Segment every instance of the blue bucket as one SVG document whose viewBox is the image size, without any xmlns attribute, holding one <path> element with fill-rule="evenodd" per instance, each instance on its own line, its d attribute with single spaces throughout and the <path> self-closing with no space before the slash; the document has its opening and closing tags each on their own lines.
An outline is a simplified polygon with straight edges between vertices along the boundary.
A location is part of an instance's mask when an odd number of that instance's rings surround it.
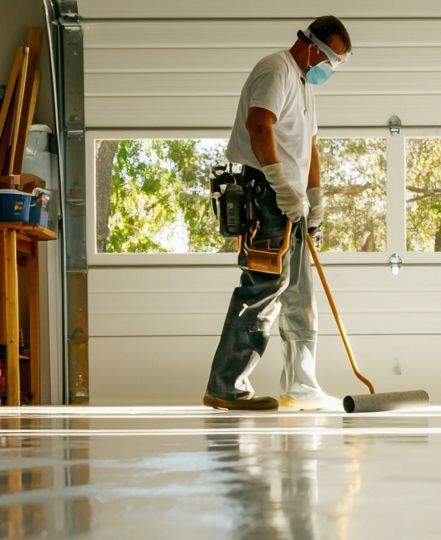
<svg viewBox="0 0 441 540">
<path fill-rule="evenodd" d="M 30 206 L 32 195 L 18 190 L 8 189 L 0 189 L 0 221 L 5 222 L 21 221 L 25 222 L 29 221 Z"/>
</svg>

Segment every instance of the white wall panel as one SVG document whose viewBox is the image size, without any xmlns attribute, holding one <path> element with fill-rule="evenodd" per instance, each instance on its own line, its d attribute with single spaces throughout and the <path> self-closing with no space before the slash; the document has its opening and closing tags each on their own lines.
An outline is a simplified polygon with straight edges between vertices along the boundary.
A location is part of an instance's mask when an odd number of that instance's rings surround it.
<svg viewBox="0 0 441 540">
<path fill-rule="evenodd" d="M 187 73 L 212 73 L 216 72 L 229 73 L 242 72 L 247 74 L 258 60 L 280 49 L 279 47 L 254 47 L 228 48 L 220 46 L 214 50 L 197 48 L 176 48 L 172 47 L 160 48 L 132 48 L 128 55 L 126 49 L 110 48 L 85 49 L 84 56 L 86 83 L 89 74 L 108 73 Z M 441 71 L 441 47 L 424 47 L 423 51 L 418 47 L 377 47 L 354 48 L 353 55 L 349 61 L 341 66 L 339 70 L 339 77 L 341 72 L 362 72 L 366 71 L 383 72 L 397 71 L 411 73 L 429 71 Z"/>
<path fill-rule="evenodd" d="M 111 128 L 115 127 L 134 128 L 152 127 L 175 128 L 198 127 L 216 128 L 220 127 L 231 128 L 233 123 L 238 101 L 237 97 L 202 97 L 109 97 L 99 98 L 91 97 L 86 99 L 85 112 L 86 123 L 91 128 Z M 352 97 L 337 95 L 339 96 L 317 96 L 317 105 L 320 127 L 337 127 L 343 125 L 356 127 L 362 125 L 385 126 L 393 114 L 399 115 L 404 125 L 426 125 L 437 126 L 441 125 L 441 96 L 434 95 L 390 96 L 361 95 Z"/>
<path fill-rule="evenodd" d="M 226 313 L 213 313 L 203 314 L 185 313 L 177 315 L 173 313 L 149 314 L 116 314 L 111 312 L 104 314 L 91 314 L 89 329 L 90 336 L 124 337 L 129 336 L 192 336 L 215 335 L 221 330 Z M 424 312 L 408 313 L 387 312 L 381 313 L 347 313 L 343 310 L 342 315 L 345 322 L 345 327 L 350 335 L 382 335 L 393 334 L 397 335 L 412 334 L 438 334 L 441 327 L 441 313 Z M 321 312 L 320 317 L 320 330 L 323 335 L 333 335 L 338 332 L 332 315 Z M 272 329 L 272 334 L 277 333 L 276 327 Z"/>
<path fill-rule="evenodd" d="M 233 123 L 240 91 L 247 74 L 258 59 L 274 50 L 289 47 L 296 38 L 296 29 L 309 21 L 267 20 L 212 21 L 181 20 L 161 21 L 101 21 L 84 23 L 86 111 L 86 125 L 95 128 L 149 128 L 230 127 Z M 354 54 L 343 68 L 326 86 L 316 88 L 319 126 L 385 126 L 393 113 L 400 117 L 404 125 L 441 125 L 441 20 L 386 20 L 351 19 L 346 22 L 354 43 Z"/>
<path fill-rule="evenodd" d="M 167 73 L 129 74 L 125 73 L 117 74 L 91 74 L 86 77 L 85 84 L 85 97 L 148 97 L 175 96 L 179 97 L 192 96 L 206 96 L 211 97 L 234 96 L 237 101 L 240 95 L 240 90 L 246 79 L 248 73 L 230 73 L 227 78 L 224 73 Z M 343 72 L 330 80 L 328 84 L 317 89 L 316 95 L 410 95 L 441 95 L 441 71 L 437 72 L 421 72 L 416 78 L 415 73 L 397 72 L 368 72 L 364 73 L 352 72 Z"/>
<path fill-rule="evenodd" d="M 129 315 L 181 314 L 225 314 L 228 305 L 232 290 L 236 283 L 232 283 L 230 288 L 224 291 L 202 290 L 198 291 L 162 292 L 146 292 L 116 291 L 104 293 L 90 293 L 89 312 L 95 316 L 110 315 L 124 316 Z M 395 290 L 381 291 L 375 290 L 363 291 L 358 289 L 350 291 L 346 290 L 333 291 L 338 305 L 344 306 L 344 313 L 378 313 L 379 305 L 384 313 L 390 314 L 413 313 L 411 314 L 441 313 L 441 291 L 411 291 Z M 321 290 L 317 290 L 317 296 L 318 308 L 320 312 L 329 312 L 325 293 Z"/>
<path fill-rule="evenodd" d="M 206 336 L 219 335 L 233 288 L 238 284 L 238 275 L 235 269 L 175 269 L 130 268 L 126 269 L 92 269 L 89 274 L 89 330 L 92 337 L 117 336 Z M 439 270 L 435 267 L 411 267 L 403 269 L 397 278 L 393 276 L 387 267 L 328 267 L 327 276 L 348 333 L 372 335 L 438 334 L 441 327 L 441 290 L 439 284 Z M 318 306 L 320 318 L 320 333 L 324 335 L 337 335 L 337 329 L 325 296 L 317 277 L 314 272 L 315 288 L 318 292 Z M 277 334 L 277 324 L 272 333 Z"/>
<path fill-rule="evenodd" d="M 215 336 L 197 337 L 183 336 L 165 339 L 156 337 L 114 338 L 92 338 L 90 342 L 90 392 L 92 404 L 127 404 L 148 405 L 199 404 L 205 390 L 212 358 L 219 339 Z M 362 372 L 373 381 L 378 392 L 415 389 L 426 389 L 433 401 L 441 401 L 441 363 L 432 361 L 438 357 L 441 346 L 441 336 L 355 336 L 351 338 L 351 343 Z M 339 336 L 320 336 L 318 351 L 318 378 L 325 390 L 337 396 L 343 396 L 349 393 L 365 393 L 367 388 L 354 377 Z M 280 340 L 277 336 L 273 336 L 264 355 L 252 377 L 253 384 L 258 394 L 279 395 L 279 379 L 282 365 Z"/>
<path fill-rule="evenodd" d="M 157 294 L 176 293 L 197 293 L 204 292 L 227 293 L 239 282 L 240 270 L 234 267 L 172 267 L 156 268 L 148 267 L 108 268 L 92 268 L 89 272 L 89 294 L 132 294 L 153 293 Z M 346 292 L 352 294 L 358 291 L 376 294 L 380 305 L 384 300 L 383 293 L 404 294 L 418 294 L 422 293 L 428 302 L 428 306 L 436 306 L 437 295 L 441 290 L 440 271 L 438 266 L 403 266 L 397 277 L 392 275 L 388 266 L 331 266 L 326 267 L 325 271 L 330 287 L 335 293 Z M 427 293 L 435 293 L 431 303 L 431 297 Z M 318 285 L 318 280 L 314 274 L 314 282 Z"/>
<path fill-rule="evenodd" d="M 84 49 L 107 48 L 129 49 L 134 48 L 195 47 L 200 49 L 226 47 L 288 47 L 296 40 L 297 29 L 308 26 L 310 19 L 302 19 L 295 21 L 284 20 L 212 21 L 117 21 L 89 22 L 85 21 L 82 25 L 84 33 Z M 441 46 L 441 19 L 425 20 L 381 20 L 349 20 L 345 22 L 354 47 L 414 46 L 421 47 Z"/>
<path fill-rule="evenodd" d="M 150 0 L 84 0 L 78 0 L 79 12 L 83 18 L 115 19 L 124 18 L 218 18 L 258 18 L 287 17 L 293 18 L 300 17 L 314 18 L 330 12 L 339 17 L 397 17 L 398 13 L 402 17 L 441 17 L 441 6 L 438 0 L 423 0 L 419 2 L 412 2 L 408 0 L 371 0 L 367 2 L 355 2 L 351 0 L 333 0 L 331 4 L 326 0 L 318 0 L 308 3 L 292 0 L 277 0 L 277 3 L 264 0 L 224 0 L 220 2 L 213 0 L 188 0 L 184 2 L 177 0 L 163 0 L 159 2 Z"/>
</svg>

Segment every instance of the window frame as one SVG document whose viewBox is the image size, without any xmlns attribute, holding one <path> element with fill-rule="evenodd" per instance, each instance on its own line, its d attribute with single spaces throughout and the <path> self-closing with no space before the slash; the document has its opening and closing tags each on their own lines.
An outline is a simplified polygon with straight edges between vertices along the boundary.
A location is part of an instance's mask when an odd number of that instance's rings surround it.
<svg viewBox="0 0 441 540">
<path fill-rule="evenodd" d="M 402 128 L 399 135 L 391 135 L 388 128 L 383 127 L 373 128 L 350 127 L 340 128 L 321 128 L 318 135 L 323 138 L 376 137 L 386 138 L 387 175 L 386 215 L 387 239 L 385 252 L 364 253 L 358 252 L 345 253 L 335 252 L 326 252 L 319 254 L 323 265 L 341 266 L 356 265 L 373 265 L 378 266 L 389 265 L 389 257 L 394 253 L 398 253 L 405 265 L 441 265 L 441 253 L 406 252 L 406 209 L 405 202 L 406 190 L 405 177 L 406 171 L 405 138 L 430 137 L 441 137 L 441 128 Z M 229 138 L 230 129 L 197 129 L 88 130 L 85 137 L 86 153 L 87 241 L 88 266 L 237 266 L 237 253 L 100 253 L 96 252 L 96 230 L 95 143 L 96 139 L 189 138 Z"/>
</svg>

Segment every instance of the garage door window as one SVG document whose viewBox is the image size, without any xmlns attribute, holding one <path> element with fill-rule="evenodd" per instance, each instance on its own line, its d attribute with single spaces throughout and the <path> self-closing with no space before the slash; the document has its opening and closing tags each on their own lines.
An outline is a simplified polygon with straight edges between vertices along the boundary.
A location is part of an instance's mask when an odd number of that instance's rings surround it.
<svg viewBox="0 0 441 540">
<path fill-rule="evenodd" d="M 95 140 L 96 212 L 96 247 L 98 253 L 201 253 L 235 252 L 236 239 L 226 239 L 219 235 L 218 226 L 211 209 L 209 194 L 209 168 L 216 163 L 225 163 L 226 139 L 160 139 Z M 386 249 L 386 138 L 324 138 L 319 141 L 322 183 L 324 189 L 326 210 L 320 250 L 331 252 L 380 252 Z"/>
<path fill-rule="evenodd" d="M 441 252 L 441 138 L 407 138 L 406 143 L 406 208 L 407 250 L 411 252 Z"/>
</svg>

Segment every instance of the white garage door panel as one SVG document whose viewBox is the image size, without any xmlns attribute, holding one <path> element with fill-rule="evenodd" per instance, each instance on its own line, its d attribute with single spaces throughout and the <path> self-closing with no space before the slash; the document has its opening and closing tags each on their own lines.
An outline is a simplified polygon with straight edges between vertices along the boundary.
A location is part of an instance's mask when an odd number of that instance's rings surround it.
<svg viewBox="0 0 441 540">
<path fill-rule="evenodd" d="M 219 335 L 225 318 L 225 313 L 214 313 L 196 314 L 192 313 L 180 314 L 171 313 L 167 314 L 111 314 L 91 314 L 89 318 L 89 333 L 91 337 L 106 336 L 176 336 Z M 361 335 L 370 334 L 438 334 L 441 327 L 441 313 L 428 312 L 402 313 L 393 312 L 371 313 L 353 313 L 342 310 L 341 314 L 346 330 L 349 334 Z M 319 313 L 320 333 L 324 335 L 334 335 L 338 333 L 333 316 L 327 313 Z M 277 332 L 276 326 L 272 330 L 273 334 Z"/>
<path fill-rule="evenodd" d="M 236 71 L 249 72 L 257 61 L 267 55 L 277 51 L 280 47 L 267 47 L 245 48 L 223 48 L 211 49 L 189 48 L 180 49 L 176 48 L 158 48 L 130 49 L 129 55 L 125 49 L 108 48 L 104 49 L 84 49 L 84 66 L 86 74 L 99 73 L 180 72 L 219 72 L 232 73 Z M 348 62 L 342 65 L 338 72 L 358 71 L 362 70 L 375 71 L 402 71 L 406 72 L 441 71 L 441 47 L 367 47 L 365 48 L 354 48 L 354 53 Z"/>
<path fill-rule="evenodd" d="M 181 337 L 164 339 L 163 338 L 91 338 L 90 343 L 90 388 L 91 404 L 137 404 L 142 405 L 165 404 L 199 404 L 206 385 L 212 358 L 218 342 L 218 337 Z M 409 336 L 382 336 L 376 337 L 356 336 L 351 341 L 356 355 L 363 350 L 363 357 L 358 358 L 361 370 L 373 380 L 377 391 L 396 391 L 422 388 L 428 391 L 433 401 L 441 401 L 441 363 L 432 361 L 438 357 L 441 346 L 441 336 Z M 353 375 L 338 337 L 320 337 L 318 352 L 318 375 L 323 387 L 334 395 L 343 396 L 349 393 L 366 393 L 366 388 Z M 260 394 L 278 395 L 281 366 L 280 339 L 273 337 L 252 378 L 256 391 Z"/>
<path fill-rule="evenodd" d="M 305 19 L 293 22 L 284 20 L 246 21 L 155 21 L 83 22 L 84 48 L 137 48 L 150 46 L 159 47 L 177 46 L 182 47 L 235 47 L 242 45 L 260 47 L 265 46 L 276 47 L 285 47 L 295 41 L 298 28 L 306 27 L 310 21 Z M 345 22 L 353 43 L 354 47 L 367 46 L 381 47 L 386 46 L 441 46 L 441 19 L 413 21 L 399 20 L 351 20 Z"/>
<path fill-rule="evenodd" d="M 288 47 L 296 38 L 296 30 L 308 21 L 267 20 L 201 21 L 188 20 L 136 21 L 116 21 L 84 22 L 86 89 L 86 125 L 90 128 L 192 128 L 230 128 L 233 123 L 239 94 L 246 75 L 257 60 L 273 50 Z M 385 126 L 392 114 L 398 114 L 404 126 L 441 125 L 441 109 L 439 102 L 441 83 L 441 20 L 352 20 L 346 21 L 354 43 L 354 55 L 338 74 L 323 88 L 317 88 L 318 104 L 318 122 L 320 126 Z"/>
<path fill-rule="evenodd" d="M 176 267 L 171 266 L 162 268 L 148 267 L 104 268 L 91 268 L 88 275 L 89 293 L 97 293 L 130 292 L 141 293 L 147 291 L 162 292 L 219 291 L 223 292 L 230 289 L 239 280 L 240 270 L 235 267 L 216 267 L 206 268 Z"/>
<path fill-rule="evenodd" d="M 237 17 L 249 18 L 294 17 L 314 18 L 332 11 L 337 17 L 394 17 L 398 15 L 402 17 L 441 17 L 441 7 L 438 0 L 425 0 L 421 2 L 411 2 L 407 0 L 394 0 L 387 2 L 383 0 L 371 0 L 367 2 L 355 2 L 351 0 L 333 0 L 331 7 L 328 0 L 315 0 L 312 4 L 293 0 L 278 0 L 277 3 L 266 0 L 224 0 L 220 2 L 209 0 L 188 0 L 184 2 L 177 0 L 164 0 L 157 2 L 150 0 L 91 0 L 78 0 L 79 12 L 83 18 L 160 18 Z"/>
<path fill-rule="evenodd" d="M 91 336 L 116 336 L 219 335 L 222 327 L 232 290 L 239 283 L 239 271 L 235 268 L 138 268 L 92 269 L 89 273 L 89 329 Z M 326 267 L 326 274 L 347 331 L 352 334 L 435 334 L 441 331 L 441 292 L 439 284 L 439 271 L 437 267 L 404 267 L 398 276 L 394 277 L 387 267 Z M 313 270 L 314 284 L 317 293 L 321 333 L 335 335 L 337 329 L 315 270 Z M 277 324 L 272 331 L 277 334 Z"/>
<path fill-rule="evenodd" d="M 232 127 L 237 103 L 237 97 L 218 97 L 213 104 L 213 98 L 205 97 L 190 97 L 181 98 L 165 97 L 143 98 L 133 97 L 135 98 L 85 98 L 85 121 L 89 128 L 100 127 L 104 128 L 119 127 L 137 127 L 141 128 L 154 127 L 175 127 L 179 128 L 198 127 Z"/>
<path fill-rule="evenodd" d="M 89 295 L 89 313 L 93 316 L 109 314 L 168 314 L 225 313 L 228 306 L 233 286 L 224 292 L 216 291 L 168 293 L 115 291 L 114 293 L 93 293 Z M 336 303 L 346 313 L 377 313 L 380 308 L 383 312 L 392 313 L 441 313 L 441 292 L 424 292 L 390 291 L 386 293 L 375 291 L 364 292 L 360 291 L 340 291 L 334 293 Z M 325 294 L 320 290 L 317 294 L 318 310 L 324 312 L 328 311 L 328 304 Z"/>
<path fill-rule="evenodd" d="M 227 78 L 223 73 L 167 73 L 145 74 L 97 74 L 85 76 L 85 98 L 99 96 L 118 96 L 122 97 L 131 96 L 185 96 L 206 95 L 219 96 L 226 95 L 239 96 L 241 88 L 247 77 L 247 73 L 230 73 Z"/>
<path fill-rule="evenodd" d="M 181 292 L 228 292 L 239 282 L 240 270 L 235 267 L 212 267 L 208 268 L 174 267 L 157 268 L 153 267 L 134 267 L 120 268 L 93 268 L 88 271 L 89 294 L 100 293 L 137 293 L 152 292 L 156 293 Z M 430 299 L 426 293 L 435 293 L 435 297 L 441 291 L 440 270 L 438 266 L 404 266 L 398 276 L 393 276 L 387 266 L 326 266 L 325 270 L 327 279 L 332 290 L 336 292 L 345 291 L 351 293 L 359 291 L 373 292 L 424 293 L 424 297 Z M 319 288 L 320 284 L 314 269 L 313 272 L 315 286 Z M 380 296 L 378 307 L 381 308 L 383 300 Z M 431 301 L 427 306 L 434 306 Z"/>
<path fill-rule="evenodd" d="M 357 2 L 337 0 L 331 5 L 323 0 L 308 4 L 287 0 L 271 3 L 261 0 L 215 2 L 198 0 L 153 2 L 144 0 L 80 0 L 80 14 L 97 20 L 84 22 L 86 114 L 87 128 L 171 128 L 194 129 L 193 137 L 205 128 L 231 128 L 243 80 L 258 59 L 295 41 L 297 28 L 306 26 L 315 16 L 332 11 L 346 21 L 354 46 L 354 56 L 326 86 L 316 89 L 319 126 L 385 126 L 392 114 L 397 114 L 405 126 L 441 125 L 441 3 L 437 0 L 426 0 L 417 4 L 408 0 Z M 91 403 L 151 404 L 200 403 L 233 287 L 238 283 L 239 270 L 232 267 L 167 267 L 92 268 L 89 272 L 90 381 Z M 437 361 L 441 347 L 441 292 L 438 267 L 404 267 L 395 279 L 387 266 L 335 267 L 325 269 L 362 371 L 380 383 L 378 391 L 427 388 L 435 400 L 441 400 L 441 363 Z M 366 390 L 353 376 L 325 297 L 314 271 L 320 317 L 319 372 L 325 389 L 338 395 Z M 257 392 L 277 395 L 280 370 L 280 340 L 274 326 L 273 337 L 254 378 Z M 219 20 L 194 20 L 200 16 Z"/>
<path fill-rule="evenodd" d="M 256 48 L 219 48 L 214 51 L 210 49 L 190 48 L 181 49 L 175 48 L 157 48 L 131 49 L 129 56 L 125 49 L 84 49 L 84 65 L 85 73 L 115 72 L 148 72 L 152 71 L 159 72 L 166 72 L 171 71 L 184 72 L 190 70 L 195 71 L 214 72 L 218 70 L 230 73 L 236 71 L 249 71 L 256 61 L 265 56 L 280 49 L 276 47 L 260 47 Z"/>
<path fill-rule="evenodd" d="M 85 114 L 86 122 L 90 129 L 97 128 L 113 128 L 117 127 L 132 128 L 165 127 L 163 128 L 220 127 L 230 128 L 233 124 L 237 105 L 237 97 L 215 97 L 215 99 L 208 97 L 169 97 L 85 98 Z M 441 125 L 441 101 L 439 95 L 419 96 L 378 96 L 374 105 L 371 96 L 354 96 L 350 99 L 346 96 L 317 96 L 318 123 L 322 127 L 331 126 L 385 126 L 392 114 L 397 114 L 401 119 L 403 124 L 408 126 L 429 125 Z"/>
<path fill-rule="evenodd" d="M 85 74 L 85 93 L 86 99 L 90 97 L 117 96 L 122 97 L 139 96 L 223 96 L 227 95 L 234 96 L 238 99 L 242 87 L 248 75 L 247 73 L 229 73 L 227 77 L 222 73 L 178 73 L 126 74 Z M 365 73 L 351 72 L 343 72 L 330 80 L 328 84 L 315 90 L 316 95 L 373 95 L 390 94 L 394 95 L 431 94 L 441 94 L 441 70 L 440 72 L 420 73 L 416 76 L 412 73 L 393 72 L 389 73 L 381 72 L 369 72 Z"/>
</svg>

